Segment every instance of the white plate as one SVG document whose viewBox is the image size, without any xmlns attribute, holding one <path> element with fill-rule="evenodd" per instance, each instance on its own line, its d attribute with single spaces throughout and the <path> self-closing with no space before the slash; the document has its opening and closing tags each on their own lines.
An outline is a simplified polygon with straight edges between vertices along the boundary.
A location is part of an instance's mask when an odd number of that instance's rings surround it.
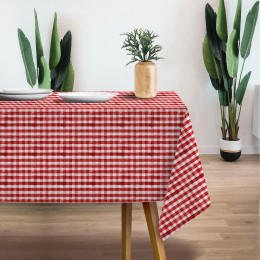
<svg viewBox="0 0 260 260">
<path fill-rule="evenodd" d="M 114 97 L 119 93 L 100 92 L 72 92 L 68 93 L 58 93 L 58 96 L 69 102 L 91 103 L 95 103 L 106 102 L 110 100 L 110 99 Z"/>
<path fill-rule="evenodd" d="M 50 93 L 46 93 L 44 94 L 31 94 L 23 95 L 25 94 L 20 95 L 16 94 L 18 95 L 10 94 L 0 94 L 0 98 L 4 100 L 17 101 L 24 101 L 35 100 L 39 100 L 43 99 L 49 95 L 50 95 Z"/>
<path fill-rule="evenodd" d="M 2 89 L 4 90 L 0 91 L 0 94 L 18 95 L 23 95 L 40 94 L 48 94 L 52 92 L 54 90 L 50 89 Z"/>
</svg>

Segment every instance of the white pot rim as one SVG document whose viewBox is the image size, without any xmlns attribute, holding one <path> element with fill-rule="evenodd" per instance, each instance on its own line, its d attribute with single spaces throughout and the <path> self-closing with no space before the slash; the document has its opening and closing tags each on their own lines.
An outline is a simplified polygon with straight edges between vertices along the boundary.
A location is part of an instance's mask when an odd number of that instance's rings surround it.
<svg viewBox="0 0 260 260">
<path fill-rule="evenodd" d="M 241 152 L 242 144 L 241 139 L 239 139 L 235 141 L 225 140 L 221 138 L 220 139 L 220 150 L 224 152 L 234 153 L 237 152 Z"/>
<path fill-rule="evenodd" d="M 222 138 L 219 139 L 222 140 L 226 142 L 237 142 L 241 141 L 241 139 L 233 140 L 226 140 Z"/>
</svg>

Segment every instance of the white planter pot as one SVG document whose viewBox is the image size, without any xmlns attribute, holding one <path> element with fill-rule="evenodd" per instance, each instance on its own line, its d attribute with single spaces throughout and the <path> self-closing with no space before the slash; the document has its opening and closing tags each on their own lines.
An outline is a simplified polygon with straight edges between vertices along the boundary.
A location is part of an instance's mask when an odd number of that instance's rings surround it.
<svg viewBox="0 0 260 260">
<path fill-rule="evenodd" d="M 222 158 L 227 161 L 233 161 L 238 160 L 241 154 L 242 144 L 240 139 L 236 141 L 223 140 L 221 137 L 220 142 L 220 153 Z"/>
</svg>

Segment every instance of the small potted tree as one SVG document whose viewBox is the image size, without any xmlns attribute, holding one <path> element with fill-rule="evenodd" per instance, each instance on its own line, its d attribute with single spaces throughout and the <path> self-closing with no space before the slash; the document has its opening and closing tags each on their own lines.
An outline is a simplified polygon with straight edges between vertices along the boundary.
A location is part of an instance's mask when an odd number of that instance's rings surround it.
<svg viewBox="0 0 260 260">
<path fill-rule="evenodd" d="M 163 58 L 157 56 L 157 52 L 161 51 L 162 47 L 154 44 L 154 39 L 159 36 L 148 30 L 136 29 L 129 33 L 120 34 L 126 36 L 126 38 L 123 44 L 122 48 L 124 48 L 128 51 L 128 55 L 133 56 L 130 62 L 125 65 L 138 61 L 138 62 L 135 66 L 135 93 L 136 97 L 141 98 L 154 98 L 157 94 L 157 71 L 156 64 L 151 60 L 158 60 Z"/>
<path fill-rule="evenodd" d="M 227 161 L 233 161 L 238 159 L 241 154 L 241 141 L 238 136 L 240 115 L 244 96 L 251 75 L 251 71 L 244 75 L 243 73 L 245 62 L 249 56 L 258 15 L 259 7 L 259 1 L 256 2 L 248 14 L 246 19 L 244 33 L 240 41 L 241 8 L 242 4 L 241 0 L 238 0 L 236 13 L 233 25 L 232 31 L 228 37 L 227 21 L 224 0 L 220 0 L 217 15 L 209 4 L 206 5 L 205 13 L 206 15 L 206 35 L 203 44 L 203 57 L 205 65 L 210 77 L 213 86 L 218 92 L 220 105 L 222 126 L 221 127 L 222 137 L 220 140 L 220 152 L 223 159 Z M 239 63 L 239 55 L 242 59 L 242 67 L 240 73 L 238 73 Z"/>
</svg>

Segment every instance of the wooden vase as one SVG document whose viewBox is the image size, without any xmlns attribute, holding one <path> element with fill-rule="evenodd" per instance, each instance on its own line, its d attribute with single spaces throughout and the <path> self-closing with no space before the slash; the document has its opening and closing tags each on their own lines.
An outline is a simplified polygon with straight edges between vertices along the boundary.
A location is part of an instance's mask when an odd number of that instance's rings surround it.
<svg viewBox="0 0 260 260">
<path fill-rule="evenodd" d="M 150 62 L 138 62 L 135 66 L 135 96 L 139 98 L 152 98 L 156 96 L 157 94 L 157 71 L 156 64 L 152 62 L 148 61 Z"/>
</svg>

